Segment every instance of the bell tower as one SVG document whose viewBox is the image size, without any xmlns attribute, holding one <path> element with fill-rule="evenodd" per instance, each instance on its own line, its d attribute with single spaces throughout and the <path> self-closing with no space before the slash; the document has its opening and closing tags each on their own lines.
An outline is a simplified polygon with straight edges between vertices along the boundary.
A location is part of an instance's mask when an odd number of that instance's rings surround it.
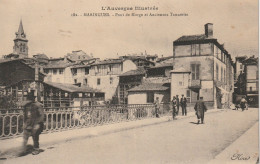
<svg viewBox="0 0 260 164">
<path fill-rule="evenodd" d="M 26 39 L 26 35 L 23 29 L 23 26 L 22 21 L 21 19 L 19 27 L 18 32 L 14 33 L 16 34 L 16 38 L 14 39 L 13 54 L 15 54 L 19 55 L 19 58 L 27 58 L 28 56 L 28 45 L 27 47 L 28 40 Z"/>
</svg>

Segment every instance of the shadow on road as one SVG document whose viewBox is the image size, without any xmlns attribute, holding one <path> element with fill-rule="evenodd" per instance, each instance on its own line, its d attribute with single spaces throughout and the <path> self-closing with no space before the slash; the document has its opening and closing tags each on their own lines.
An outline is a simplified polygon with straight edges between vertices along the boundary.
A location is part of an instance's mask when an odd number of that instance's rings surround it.
<svg viewBox="0 0 260 164">
<path fill-rule="evenodd" d="M 17 157 L 20 157 L 25 156 L 29 154 L 32 154 L 33 150 L 34 150 L 32 145 L 27 145 L 26 148 L 26 150 L 22 151 L 17 153 Z M 39 153 L 44 152 L 44 150 L 43 149 L 39 149 Z"/>
<path fill-rule="evenodd" d="M 198 123 L 196 122 L 189 122 L 189 123 L 198 125 Z"/>
</svg>

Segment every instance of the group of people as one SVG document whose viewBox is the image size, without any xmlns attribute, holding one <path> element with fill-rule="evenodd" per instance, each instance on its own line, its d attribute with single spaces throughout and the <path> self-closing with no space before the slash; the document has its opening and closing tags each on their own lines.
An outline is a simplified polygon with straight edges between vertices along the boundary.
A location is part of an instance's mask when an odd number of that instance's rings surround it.
<svg viewBox="0 0 260 164">
<path fill-rule="evenodd" d="M 245 109 L 248 110 L 247 101 L 245 96 L 243 96 L 238 104 L 235 106 L 236 110 L 238 110 L 238 108 L 241 108 L 243 112 Z"/>
<path fill-rule="evenodd" d="M 182 93 L 182 96 L 180 100 L 178 95 L 172 97 L 174 98 L 171 100 L 172 108 L 172 114 L 173 120 L 175 120 L 177 115 L 179 115 L 179 108 L 181 105 L 182 111 L 182 116 L 187 115 L 187 99 Z M 198 120 L 197 124 L 201 123 L 204 124 L 204 114 L 207 110 L 207 108 L 203 100 L 203 97 L 200 97 L 200 98 L 196 103 L 194 107 L 195 113 L 196 115 Z M 159 98 L 157 97 L 154 103 L 155 107 L 155 114 L 158 119 L 159 117 Z"/>
<path fill-rule="evenodd" d="M 187 108 L 186 110 L 187 105 L 187 101 L 186 96 L 185 98 L 183 94 L 182 93 L 182 97 L 179 101 L 179 99 L 178 95 L 174 96 L 173 97 L 172 101 L 171 101 L 173 110 L 172 114 L 174 120 L 177 114 L 178 116 L 179 114 L 179 109 L 180 105 L 182 109 L 182 113 L 183 117 L 185 115 L 186 117 L 187 113 Z"/>
</svg>

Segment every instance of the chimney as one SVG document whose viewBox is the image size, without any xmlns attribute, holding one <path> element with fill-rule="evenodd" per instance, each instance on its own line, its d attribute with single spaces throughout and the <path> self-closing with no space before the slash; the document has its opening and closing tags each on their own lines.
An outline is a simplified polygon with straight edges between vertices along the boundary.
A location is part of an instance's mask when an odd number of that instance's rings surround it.
<svg viewBox="0 0 260 164">
<path fill-rule="evenodd" d="M 39 79 L 39 71 L 38 62 L 36 60 L 35 65 L 35 81 L 38 81 Z"/>
<path fill-rule="evenodd" d="M 213 38 L 213 24 L 212 23 L 208 23 L 206 24 L 205 25 L 205 34 L 207 38 Z"/>
</svg>

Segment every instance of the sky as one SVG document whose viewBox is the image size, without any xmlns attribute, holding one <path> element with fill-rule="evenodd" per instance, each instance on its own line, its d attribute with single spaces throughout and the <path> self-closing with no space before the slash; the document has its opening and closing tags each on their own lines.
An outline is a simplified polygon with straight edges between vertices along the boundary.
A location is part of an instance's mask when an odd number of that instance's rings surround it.
<svg viewBox="0 0 260 164">
<path fill-rule="evenodd" d="M 18 30 L 20 19 L 22 19 L 24 30 L 27 36 L 29 49 L 29 57 L 38 53 L 43 53 L 50 57 L 62 57 L 71 51 L 82 50 L 88 54 L 92 53 L 94 57 L 105 58 L 112 58 L 128 54 L 147 52 L 149 54 L 156 54 L 160 57 L 173 55 L 173 41 L 184 35 L 204 34 L 204 24 L 209 23 L 213 23 L 213 36 L 218 39 L 219 43 L 224 44 L 226 49 L 233 57 L 245 55 L 249 56 L 258 54 L 258 0 L 220 0 L 216 1 L 202 0 L 191 0 L 187 1 L 179 0 L 100 0 L 93 1 L 89 0 L 47 0 L 43 1 L 35 0 L 0 0 L 0 19 L 1 23 L 0 30 L 0 56 L 12 53 L 13 49 L 15 34 Z M 73 13 L 93 13 L 108 12 L 113 15 L 115 11 L 102 11 L 101 6 L 106 7 L 132 7 L 136 6 L 151 7 L 158 7 L 158 11 L 116 11 L 120 14 L 133 13 L 171 13 L 187 13 L 188 16 L 170 17 L 136 17 L 138 16 L 128 17 L 124 16 L 120 17 L 74 17 L 70 15 Z"/>
</svg>

